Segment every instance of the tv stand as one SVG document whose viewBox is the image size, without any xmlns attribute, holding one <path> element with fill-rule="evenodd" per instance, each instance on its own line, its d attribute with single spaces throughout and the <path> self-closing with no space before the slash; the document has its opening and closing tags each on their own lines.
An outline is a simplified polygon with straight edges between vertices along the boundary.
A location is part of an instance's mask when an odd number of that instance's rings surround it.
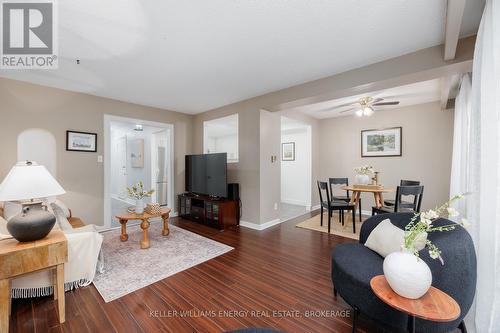
<svg viewBox="0 0 500 333">
<path fill-rule="evenodd" d="M 239 215 L 239 201 L 205 195 L 199 195 L 191 193 L 186 193 L 178 195 L 179 205 L 180 217 L 202 224 L 222 230 L 226 227 L 234 225 L 239 225 L 240 216 Z"/>
</svg>

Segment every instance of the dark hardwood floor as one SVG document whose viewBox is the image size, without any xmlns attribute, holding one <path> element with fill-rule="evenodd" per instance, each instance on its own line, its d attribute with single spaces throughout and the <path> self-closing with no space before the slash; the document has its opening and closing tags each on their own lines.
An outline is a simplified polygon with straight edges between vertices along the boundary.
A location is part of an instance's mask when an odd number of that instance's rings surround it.
<svg viewBox="0 0 500 333">
<path fill-rule="evenodd" d="M 49 297 L 26 300 L 13 300 L 10 332 L 218 332 L 247 327 L 270 327 L 289 332 L 352 332 L 349 308 L 341 298 L 333 296 L 330 274 L 330 252 L 336 245 L 354 240 L 294 227 L 307 217 L 300 217 L 260 232 L 245 228 L 236 227 L 222 232 L 178 218 L 172 220 L 173 224 L 234 247 L 235 250 L 167 278 L 109 303 L 105 303 L 93 285 L 66 293 L 66 322 L 60 326 L 57 319 L 56 303 Z M 359 322 L 359 332 L 377 332 L 382 331 L 362 317 Z"/>
</svg>

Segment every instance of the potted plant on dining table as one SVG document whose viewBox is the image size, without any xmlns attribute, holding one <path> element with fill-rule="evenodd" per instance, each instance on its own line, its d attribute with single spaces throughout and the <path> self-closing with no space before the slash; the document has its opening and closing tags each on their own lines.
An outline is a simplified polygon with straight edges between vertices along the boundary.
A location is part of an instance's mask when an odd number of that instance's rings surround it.
<svg viewBox="0 0 500 333">
<path fill-rule="evenodd" d="M 371 165 L 365 165 L 360 167 L 354 168 L 355 173 L 356 171 L 355 182 L 356 184 L 365 185 L 369 184 L 371 179 L 370 175 L 374 173 L 374 169 Z"/>
</svg>

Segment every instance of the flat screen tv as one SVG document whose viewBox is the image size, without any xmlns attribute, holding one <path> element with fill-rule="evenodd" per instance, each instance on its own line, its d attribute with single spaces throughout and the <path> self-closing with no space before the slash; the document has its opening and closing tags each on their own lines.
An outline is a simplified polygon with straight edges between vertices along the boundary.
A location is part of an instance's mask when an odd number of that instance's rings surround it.
<svg viewBox="0 0 500 333">
<path fill-rule="evenodd" d="M 227 197 L 227 153 L 216 153 L 212 154 L 185 155 L 186 177 L 186 191 L 197 194 L 207 195 L 219 197 Z"/>
</svg>

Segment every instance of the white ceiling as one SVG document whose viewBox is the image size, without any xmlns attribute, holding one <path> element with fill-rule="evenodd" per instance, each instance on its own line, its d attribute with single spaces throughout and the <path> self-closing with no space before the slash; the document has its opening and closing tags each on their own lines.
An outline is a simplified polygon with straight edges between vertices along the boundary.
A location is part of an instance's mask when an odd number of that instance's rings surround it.
<svg viewBox="0 0 500 333">
<path fill-rule="evenodd" d="M 441 85 L 439 79 L 434 79 L 397 87 L 337 99 L 315 104 L 309 105 L 296 109 L 296 110 L 314 117 L 320 119 L 344 116 L 353 116 L 359 105 L 338 107 L 341 105 L 357 102 L 360 98 L 368 96 L 374 98 L 384 98 L 383 102 L 400 101 L 400 105 L 390 106 L 373 106 L 376 112 L 393 109 L 399 109 L 408 106 L 438 101 L 440 100 Z M 350 109 L 354 109 L 347 112 L 342 112 Z"/>
<path fill-rule="evenodd" d="M 272 0 L 197 0 L 185 1 L 163 0 L 67 0 L 59 2 L 59 69 L 54 71 L 1 71 L 1 76 L 152 106 L 189 113 L 197 113 L 234 102 L 327 76 L 442 43 L 444 39 L 445 0 L 350 0 Z M 468 0 L 461 36 L 476 32 L 484 0 Z M 81 64 L 77 66 L 75 59 L 81 59 Z"/>
</svg>

